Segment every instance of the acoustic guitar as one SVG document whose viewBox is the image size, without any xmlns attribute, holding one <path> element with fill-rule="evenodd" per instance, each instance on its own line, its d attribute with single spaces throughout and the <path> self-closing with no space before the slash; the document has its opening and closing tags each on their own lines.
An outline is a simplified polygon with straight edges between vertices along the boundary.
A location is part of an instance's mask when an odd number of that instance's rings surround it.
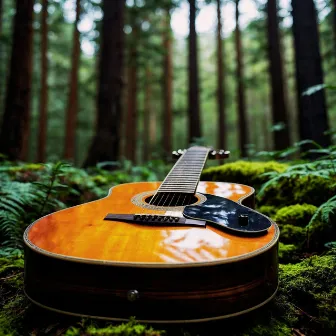
<svg viewBox="0 0 336 336">
<path fill-rule="evenodd" d="M 228 152 L 214 152 L 209 148 L 196 146 L 179 153 L 180 157 L 163 182 L 128 183 L 113 187 L 106 198 L 53 213 L 34 222 L 25 230 L 25 293 L 32 302 L 42 307 L 61 313 L 115 320 L 127 320 L 133 316 L 140 322 L 198 322 L 226 318 L 245 313 L 262 306 L 272 299 L 278 288 L 278 250 L 279 228 L 269 218 L 253 210 L 254 202 L 254 189 L 246 185 L 217 182 L 199 182 L 202 170 L 208 157 L 222 158 L 228 156 Z"/>
</svg>

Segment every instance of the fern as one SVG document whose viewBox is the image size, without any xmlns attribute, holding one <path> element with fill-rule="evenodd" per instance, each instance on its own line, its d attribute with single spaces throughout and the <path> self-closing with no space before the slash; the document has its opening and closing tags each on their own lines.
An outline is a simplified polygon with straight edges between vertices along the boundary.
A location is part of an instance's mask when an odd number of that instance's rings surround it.
<svg viewBox="0 0 336 336">
<path fill-rule="evenodd" d="M 331 221 L 332 216 L 336 214 L 336 195 L 335 195 L 326 202 L 319 207 L 315 213 L 307 226 L 307 228 L 312 226 L 319 220 L 328 225 Z"/>
<path fill-rule="evenodd" d="M 66 205 L 57 198 L 64 193 L 72 193 L 72 189 L 58 182 L 67 172 L 68 164 L 60 162 L 55 164 L 45 164 L 45 170 L 46 174 L 41 178 L 39 182 L 25 183 L 21 182 L 11 181 L 0 172 L 0 179 L 2 182 L 2 187 L 0 193 L 0 239 L 1 245 L 10 248 L 18 249 L 22 248 L 22 233 L 29 224 L 47 213 L 64 208 Z"/>
</svg>

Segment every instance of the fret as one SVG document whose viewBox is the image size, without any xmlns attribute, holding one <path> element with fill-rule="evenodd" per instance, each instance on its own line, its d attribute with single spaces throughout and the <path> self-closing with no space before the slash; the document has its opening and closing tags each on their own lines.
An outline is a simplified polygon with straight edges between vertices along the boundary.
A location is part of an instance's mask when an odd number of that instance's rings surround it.
<svg viewBox="0 0 336 336">
<path fill-rule="evenodd" d="M 192 147 L 184 153 L 176 163 L 164 180 L 158 190 L 158 193 L 162 192 L 169 193 L 179 193 L 194 194 L 196 190 L 203 168 L 209 152 L 209 149 L 202 147 Z"/>
</svg>

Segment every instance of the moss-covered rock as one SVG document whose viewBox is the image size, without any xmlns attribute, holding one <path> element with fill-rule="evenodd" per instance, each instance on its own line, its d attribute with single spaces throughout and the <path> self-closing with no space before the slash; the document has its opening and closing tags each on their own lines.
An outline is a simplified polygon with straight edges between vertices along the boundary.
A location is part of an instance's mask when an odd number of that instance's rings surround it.
<svg viewBox="0 0 336 336">
<path fill-rule="evenodd" d="M 229 163 L 221 166 L 208 168 L 203 171 L 201 178 L 204 181 L 219 181 L 237 183 L 245 184 L 257 188 L 268 180 L 268 177 L 263 175 L 264 173 L 273 172 L 281 172 L 285 171 L 288 165 L 272 161 L 268 162 L 259 162 L 237 161 L 238 162 Z"/>
<path fill-rule="evenodd" d="M 281 242 L 279 244 L 279 249 L 278 254 L 279 258 L 279 262 L 284 264 L 289 263 L 298 262 L 299 260 L 297 254 L 298 248 L 296 245 L 292 244 L 285 244 Z"/>
<path fill-rule="evenodd" d="M 290 224 L 286 224 L 284 225 L 280 225 L 280 241 L 286 244 L 292 244 L 301 245 L 305 240 L 307 236 L 307 232 L 305 228 L 298 227 Z"/>
<path fill-rule="evenodd" d="M 297 324 L 302 328 L 315 329 L 314 335 L 331 335 L 336 326 L 336 256 L 335 251 L 328 255 L 322 256 L 313 256 L 297 264 L 280 265 L 279 273 L 280 279 L 280 287 L 276 301 L 282 315 L 282 318 L 286 320 L 289 325 Z M 310 330 L 309 334 L 312 334 Z"/>
<path fill-rule="evenodd" d="M 297 226 L 303 227 L 307 226 L 317 209 L 317 207 L 313 205 L 307 204 L 296 204 L 279 209 L 274 216 L 274 220 L 279 224 L 291 224 Z"/>
<path fill-rule="evenodd" d="M 278 208 L 273 206 L 267 205 L 263 205 L 265 206 L 261 206 L 256 209 L 259 212 L 273 219 L 278 210 Z"/>
<path fill-rule="evenodd" d="M 289 178 L 283 177 L 273 184 L 266 188 L 262 194 L 259 193 L 257 199 L 259 205 L 269 205 L 279 207 L 289 206 L 295 204 L 309 204 L 319 206 L 336 194 L 336 184 L 325 178 L 319 177 L 303 176 L 305 177 L 293 177 Z"/>
</svg>

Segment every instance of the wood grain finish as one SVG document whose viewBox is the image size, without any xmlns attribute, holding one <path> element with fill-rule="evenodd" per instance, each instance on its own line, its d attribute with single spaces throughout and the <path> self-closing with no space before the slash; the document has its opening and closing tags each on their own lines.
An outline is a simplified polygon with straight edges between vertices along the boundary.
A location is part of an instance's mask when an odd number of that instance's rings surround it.
<svg viewBox="0 0 336 336">
<path fill-rule="evenodd" d="M 200 262 L 220 262 L 233 257 L 240 257 L 258 251 L 274 239 L 275 231 L 272 226 L 267 235 L 251 238 L 241 237 L 219 230 L 208 225 L 206 229 L 196 228 L 154 227 L 118 222 L 104 221 L 104 217 L 109 213 L 123 213 L 128 214 L 137 213 L 164 214 L 165 211 L 150 210 L 137 206 L 131 202 L 133 196 L 143 192 L 157 189 L 160 183 L 132 183 L 118 186 L 113 188 L 109 196 L 101 200 L 74 207 L 46 216 L 34 223 L 27 231 L 26 242 L 43 253 L 51 253 L 62 256 L 88 259 L 98 261 L 133 263 L 147 263 L 182 264 Z M 197 191 L 225 197 L 237 201 L 252 193 L 253 189 L 243 185 L 209 182 L 201 182 Z"/>
</svg>

